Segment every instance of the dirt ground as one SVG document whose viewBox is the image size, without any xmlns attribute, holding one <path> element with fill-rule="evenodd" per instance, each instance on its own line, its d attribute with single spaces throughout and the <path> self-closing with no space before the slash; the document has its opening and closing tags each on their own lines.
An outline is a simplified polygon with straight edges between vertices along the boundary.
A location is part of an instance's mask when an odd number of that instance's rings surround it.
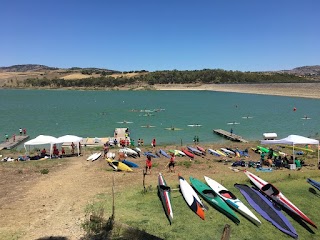
<svg viewBox="0 0 320 240">
<path fill-rule="evenodd" d="M 81 157 L 73 157 L 62 159 L 44 160 L 47 161 L 56 161 L 58 162 L 49 169 L 49 174 L 42 174 L 34 169 L 28 167 L 22 162 L 5 162 L 0 164 L 0 239 L 35 239 L 53 236 L 65 237 L 67 239 L 78 239 L 83 236 L 84 232 L 81 226 L 85 219 L 85 206 L 93 201 L 94 197 L 100 193 L 111 193 L 111 181 L 113 173 L 103 157 L 94 162 L 86 161 L 87 157 L 93 152 L 87 149 Z M 131 173 L 121 175 L 117 180 L 117 185 L 118 191 L 127 186 L 129 181 L 131 188 L 141 183 L 142 170 L 145 163 L 145 156 L 135 159 L 127 158 L 139 164 L 140 168 L 135 170 Z M 192 173 L 203 171 L 208 161 L 208 159 L 215 170 L 221 173 L 232 171 L 220 161 L 221 158 L 208 154 L 204 157 L 197 156 L 196 159 L 201 163 L 192 165 Z M 164 171 L 166 165 L 168 161 L 165 157 L 154 159 L 155 167 L 151 170 L 156 182 L 158 172 Z M 233 148 L 237 147 L 241 150 L 255 146 L 255 143 L 233 143 L 228 145 Z M 260 156 L 249 149 L 250 160 L 258 161 Z M 226 147 L 226 144 L 222 145 L 207 145 L 203 147 L 216 149 L 220 147 Z M 173 149 L 181 149 L 181 146 L 168 146 L 161 148 L 166 150 Z M 185 157 L 177 157 L 176 162 L 189 160 Z M 176 175 L 178 171 L 186 167 L 178 165 L 175 173 L 171 173 Z M 141 147 L 142 152 L 153 149 Z M 111 149 L 111 151 L 117 153 L 119 149 Z M 227 158 L 228 160 L 235 161 L 236 159 Z M 189 170 L 183 169 L 184 173 Z M 158 146 L 156 150 L 161 149 Z"/>
</svg>

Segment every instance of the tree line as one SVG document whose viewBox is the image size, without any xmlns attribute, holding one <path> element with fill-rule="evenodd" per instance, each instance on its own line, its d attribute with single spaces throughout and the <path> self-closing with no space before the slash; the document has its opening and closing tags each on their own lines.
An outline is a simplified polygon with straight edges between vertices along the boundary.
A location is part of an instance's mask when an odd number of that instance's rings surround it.
<svg viewBox="0 0 320 240">
<path fill-rule="evenodd" d="M 142 72 L 142 74 L 131 77 L 122 76 L 116 78 L 109 75 L 100 74 L 100 77 L 93 77 L 81 79 L 68 80 L 60 79 L 50 79 L 44 78 L 40 79 L 36 78 L 28 79 L 24 82 L 25 87 L 50 87 L 54 88 L 71 87 L 88 88 L 92 87 L 105 88 L 110 88 L 130 85 L 139 84 L 145 85 L 164 84 L 189 84 L 193 83 L 206 84 L 234 84 L 267 83 L 283 83 L 314 82 L 316 81 L 303 77 L 298 76 L 286 73 L 252 72 L 229 71 L 218 69 L 202 69 L 204 70 L 181 71 L 175 70 L 148 72 Z"/>
</svg>

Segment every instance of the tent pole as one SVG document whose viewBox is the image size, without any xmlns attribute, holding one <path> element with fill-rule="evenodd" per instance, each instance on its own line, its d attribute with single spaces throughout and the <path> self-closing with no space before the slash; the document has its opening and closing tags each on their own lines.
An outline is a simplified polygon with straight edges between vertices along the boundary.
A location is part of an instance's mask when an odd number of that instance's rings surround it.
<svg viewBox="0 0 320 240">
<path fill-rule="evenodd" d="M 318 162 L 317 166 L 319 169 L 319 142 L 318 145 Z"/>
</svg>

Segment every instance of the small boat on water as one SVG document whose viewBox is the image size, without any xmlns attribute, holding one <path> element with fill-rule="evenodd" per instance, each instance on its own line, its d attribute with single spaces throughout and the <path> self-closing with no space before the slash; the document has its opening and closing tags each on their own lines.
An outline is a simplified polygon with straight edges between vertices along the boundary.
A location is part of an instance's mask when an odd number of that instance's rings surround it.
<svg viewBox="0 0 320 240">
<path fill-rule="evenodd" d="M 253 184 L 263 193 L 279 204 L 295 214 L 315 228 L 317 228 L 317 227 L 313 221 L 308 217 L 298 208 L 291 202 L 274 186 L 272 184 L 265 181 L 257 176 L 246 170 L 244 172 Z"/>
<path fill-rule="evenodd" d="M 160 198 L 166 215 L 171 225 L 173 218 L 173 213 L 170 196 L 170 188 L 167 184 L 164 178 L 161 173 L 159 173 L 158 178 L 158 193 Z"/>
</svg>

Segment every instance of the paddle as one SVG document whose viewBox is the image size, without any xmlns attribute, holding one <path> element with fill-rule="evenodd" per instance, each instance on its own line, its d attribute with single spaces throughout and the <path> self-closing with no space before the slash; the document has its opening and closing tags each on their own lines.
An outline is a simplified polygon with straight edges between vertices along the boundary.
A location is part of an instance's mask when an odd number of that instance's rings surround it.
<svg viewBox="0 0 320 240">
<path fill-rule="evenodd" d="M 318 197 L 320 197 L 320 195 L 315 189 L 310 187 L 309 189 L 309 193 L 310 192 L 317 196 Z"/>
</svg>

